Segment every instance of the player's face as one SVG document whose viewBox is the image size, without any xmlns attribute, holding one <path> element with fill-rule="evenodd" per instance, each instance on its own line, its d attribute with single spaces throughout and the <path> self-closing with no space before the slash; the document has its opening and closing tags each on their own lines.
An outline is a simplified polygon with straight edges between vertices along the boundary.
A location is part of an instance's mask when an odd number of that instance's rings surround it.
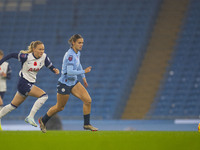
<svg viewBox="0 0 200 150">
<path fill-rule="evenodd" d="M 3 57 L 3 55 L 0 55 L 0 61 Z"/>
<path fill-rule="evenodd" d="M 77 42 L 73 42 L 73 49 L 78 50 L 78 51 L 82 50 L 83 45 L 84 41 L 83 38 L 80 38 L 75 41 Z"/>
<path fill-rule="evenodd" d="M 44 44 L 40 44 L 38 45 L 37 46 L 37 47 L 33 49 L 34 56 L 37 58 L 43 57 L 42 56 L 44 52 Z"/>
</svg>

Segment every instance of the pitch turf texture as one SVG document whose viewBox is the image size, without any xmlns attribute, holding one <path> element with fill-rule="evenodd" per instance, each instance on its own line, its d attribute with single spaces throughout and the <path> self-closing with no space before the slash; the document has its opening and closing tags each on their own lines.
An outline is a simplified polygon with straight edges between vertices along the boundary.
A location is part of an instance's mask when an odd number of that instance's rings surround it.
<svg viewBox="0 0 200 150">
<path fill-rule="evenodd" d="M 0 134 L 0 149 L 3 150 L 14 150 L 12 149 L 19 150 L 47 150 L 45 149 L 52 150 L 174 150 L 196 150 L 200 148 L 200 133 L 196 132 L 178 132 L 156 131 L 100 131 L 96 132 L 86 131 L 49 131 L 45 134 L 39 131 L 2 131 Z"/>
</svg>

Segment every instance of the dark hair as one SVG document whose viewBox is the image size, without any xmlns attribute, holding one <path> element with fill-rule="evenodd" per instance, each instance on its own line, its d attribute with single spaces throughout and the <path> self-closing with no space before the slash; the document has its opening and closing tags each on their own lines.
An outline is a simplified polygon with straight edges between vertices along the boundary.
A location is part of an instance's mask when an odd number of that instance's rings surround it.
<svg viewBox="0 0 200 150">
<path fill-rule="evenodd" d="M 76 42 L 78 39 L 83 38 L 80 34 L 76 34 L 72 36 L 71 37 L 68 41 L 68 42 L 72 48 L 72 45 L 73 47 L 72 42 Z"/>
</svg>

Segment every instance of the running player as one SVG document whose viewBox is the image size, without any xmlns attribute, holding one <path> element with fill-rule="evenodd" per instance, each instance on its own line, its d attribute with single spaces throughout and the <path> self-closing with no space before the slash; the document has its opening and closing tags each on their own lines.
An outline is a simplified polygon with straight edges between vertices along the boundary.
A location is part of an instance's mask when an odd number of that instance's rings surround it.
<svg viewBox="0 0 200 150">
<path fill-rule="evenodd" d="M 8 62 L 4 62 L 1 66 L 0 64 L 0 111 L 3 107 L 3 101 L 4 95 L 7 90 L 7 86 L 6 81 L 8 79 L 10 79 L 11 75 L 11 70 Z M 4 54 L 2 50 L 0 50 L 0 60 L 3 58 Z M 0 121 L 0 130 L 2 130 L 1 125 L 1 118 Z"/>
<path fill-rule="evenodd" d="M 18 53 L 12 53 L 3 58 L 0 62 L 0 65 L 5 61 L 11 58 L 13 58 L 17 59 L 22 63 L 22 67 L 19 73 L 20 78 L 19 79 L 17 87 L 18 90 L 11 103 L 3 107 L 0 112 L 0 119 L 8 113 L 17 108 L 27 97 L 28 96 L 32 96 L 38 98 L 34 104 L 31 110 L 29 115 L 26 117 L 25 122 L 26 122 L 36 127 L 37 127 L 37 125 L 34 120 L 34 117 L 37 111 L 38 111 L 48 98 L 48 95 L 41 89 L 35 85 L 34 84 L 36 81 L 36 76 L 39 70 L 44 66 L 45 66 L 50 69 L 50 70 L 56 74 L 59 74 L 59 70 L 55 68 L 52 64 L 50 60 L 44 52 L 45 48 L 44 49 L 44 44 L 40 41 L 33 41 L 28 48 L 28 50 L 24 51 L 23 50 Z"/>
<path fill-rule="evenodd" d="M 80 52 L 82 49 L 82 45 L 83 47 L 84 40 L 81 35 L 77 34 L 75 34 L 69 39 L 68 43 L 69 43 L 71 47 L 65 54 L 63 60 L 61 76 L 58 81 L 57 90 L 57 101 L 56 105 L 52 106 L 47 112 L 44 116 L 39 118 L 39 122 L 41 130 L 45 133 L 46 131 L 46 126 L 45 126 L 47 122 L 52 116 L 58 112 L 63 110 L 69 98 L 71 92 L 71 94 L 72 94 L 83 101 L 83 106 L 84 124 L 83 128 L 87 130 L 96 131 L 99 129 L 94 127 L 90 124 L 91 100 L 92 101 L 90 96 L 86 89 L 84 88 L 88 86 L 88 84 L 86 80 L 85 73 L 89 73 L 91 70 L 91 66 L 86 68 L 84 71 L 82 68 L 82 66 L 80 62 Z M 77 75 L 81 75 L 84 83 L 84 87 L 77 79 Z"/>
</svg>

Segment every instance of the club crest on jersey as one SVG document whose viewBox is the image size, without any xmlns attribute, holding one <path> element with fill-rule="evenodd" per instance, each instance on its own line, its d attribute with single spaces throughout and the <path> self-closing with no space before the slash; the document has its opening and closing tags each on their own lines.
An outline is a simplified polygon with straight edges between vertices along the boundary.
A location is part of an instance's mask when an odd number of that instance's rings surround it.
<svg viewBox="0 0 200 150">
<path fill-rule="evenodd" d="M 72 61 L 73 57 L 71 54 L 68 58 L 69 61 Z"/>
<path fill-rule="evenodd" d="M 22 53 L 21 56 L 23 58 L 27 57 L 25 56 L 27 55 Z"/>
</svg>

